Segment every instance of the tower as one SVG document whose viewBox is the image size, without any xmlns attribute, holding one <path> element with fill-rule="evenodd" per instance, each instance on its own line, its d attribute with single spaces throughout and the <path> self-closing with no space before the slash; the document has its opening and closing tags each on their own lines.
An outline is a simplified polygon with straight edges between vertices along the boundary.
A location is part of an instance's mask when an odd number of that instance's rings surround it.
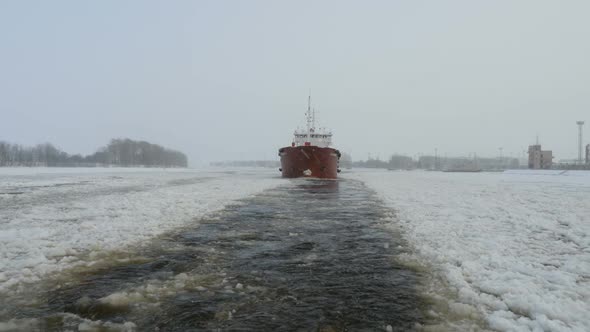
<svg viewBox="0 0 590 332">
<path fill-rule="evenodd" d="M 582 160 L 583 140 L 583 129 L 584 121 L 578 121 L 576 122 L 579 128 L 579 135 L 578 139 L 579 143 L 578 154 L 578 163 L 581 164 L 582 164 Z"/>
</svg>

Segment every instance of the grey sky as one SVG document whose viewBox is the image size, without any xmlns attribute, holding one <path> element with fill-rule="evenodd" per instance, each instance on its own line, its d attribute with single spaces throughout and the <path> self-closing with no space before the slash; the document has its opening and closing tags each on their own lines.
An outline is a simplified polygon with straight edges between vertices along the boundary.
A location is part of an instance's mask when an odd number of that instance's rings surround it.
<svg viewBox="0 0 590 332">
<path fill-rule="evenodd" d="M 538 132 L 543 147 L 553 149 L 557 159 L 577 157 L 576 120 L 588 120 L 586 142 L 590 142 L 590 1 L 254 1 L 15 1 L 0 1 L 0 139 L 29 145 L 49 141 L 71 153 L 90 153 L 113 137 L 143 139 L 187 152 L 193 165 L 211 160 L 274 159 L 278 148 L 289 144 L 294 127 L 302 125 L 309 88 L 322 124 L 334 129 L 336 147 L 353 154 L 353 159 L 365 159 L 368 153 L 385 158 L 392 153 L 433 153 L 435 147 L 442 154 L 496 156 L 501 146 L 507 155 L 520 155 Z"/>
</svg>

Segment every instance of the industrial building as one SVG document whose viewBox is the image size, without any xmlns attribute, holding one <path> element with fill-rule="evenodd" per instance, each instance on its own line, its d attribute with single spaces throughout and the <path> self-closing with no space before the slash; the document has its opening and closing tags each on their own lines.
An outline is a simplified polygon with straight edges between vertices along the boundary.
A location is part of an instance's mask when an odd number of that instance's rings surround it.
<svg viewBox="0 0 590 332">
<path fill-rule="evenodd" d="M 552 150 L 542 150 L 540 144 L 536 144 L 534 145 L 530 145 L 528 150 L 529 158 L 528 167 L 531 169 L 549 169 L 552 167 L 553 159 Z"/>
</svg>

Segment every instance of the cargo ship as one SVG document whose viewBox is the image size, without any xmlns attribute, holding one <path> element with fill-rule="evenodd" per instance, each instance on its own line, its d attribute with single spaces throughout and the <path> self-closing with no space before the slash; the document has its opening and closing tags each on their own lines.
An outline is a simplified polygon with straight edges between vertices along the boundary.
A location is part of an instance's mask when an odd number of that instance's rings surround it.
<svg viewBox="0 0 590 332">
<path fill-rule="evenodd" d="M 341 155 L 337 149 L 332 148 L 332 132 L 323 128 L 316 128 L 315 115 L 315 111 L 311 107 L 311 96 L 308 99 L 308 108 L 306 114 L 306 120 L 307 128 L 295 130 L 291 146 L 281 148 L 279 151 L 282 177 L 289 178 L 307 177 L 325 179 L 336 179 L 339 172 L 339 162 Z"/>
</svg>

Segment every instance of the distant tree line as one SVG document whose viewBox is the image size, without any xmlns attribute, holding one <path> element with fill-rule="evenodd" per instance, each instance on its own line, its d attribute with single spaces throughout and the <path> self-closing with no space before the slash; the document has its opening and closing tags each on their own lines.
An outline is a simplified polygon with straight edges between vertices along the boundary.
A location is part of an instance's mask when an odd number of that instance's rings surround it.
<svg viewBox="0 0 590 332">
<path fill-rule="evenodd" d="M 187 167 L 188 161 L 186 155 L 181 152 L 165 148 L 161 146 L 143 141 L 136 141 L 129 139 L 112 139 L 107 146 L 101 148 L 93 154 L 86 156 L 78 154 L 71 155 L 48 143 L 41 144 L 31 147 L 0 141 L 0 167 L 15 166 L 80 167 L 113 166 L 121 166 L 125 167 L 136 166 L 159 167 Z"/>
<path fill-rule="evenodd" d="M 6 142 L 0 141 L 0 166 L 53 166 L 59 163 L 67 160 L 70 156 L 66 153 L 56 148 L 51 144 L 47 143 L 37 145 L 33 147 L 27 147 L 17 144 L 11 144 Z"/>
</svg>

